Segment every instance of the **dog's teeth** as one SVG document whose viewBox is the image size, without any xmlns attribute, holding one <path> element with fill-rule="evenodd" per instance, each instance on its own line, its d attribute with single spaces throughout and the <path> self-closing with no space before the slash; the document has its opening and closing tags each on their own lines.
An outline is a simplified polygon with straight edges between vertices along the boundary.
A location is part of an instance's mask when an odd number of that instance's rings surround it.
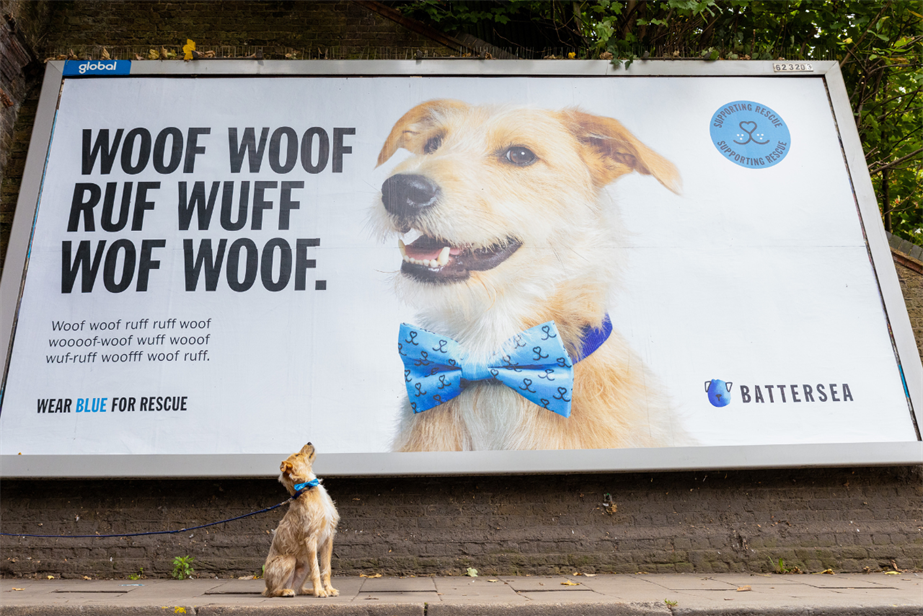
<svg viewBox="0 0 923 616">
<path fill-rule="evenodd" d="M 429 267 L 434 268 L 438 267 L 440 265 L 438 261 L 435 259 L 428 261 L 428 263 Z"/>
<path fill-rule="evenodd" d="M 450 251 L 450 247 L 447 246 L 442 248 L 436 260 L 438 265 L 443 266 L 448 263 Z"/>
<path fill-rule="evenodd" d="M 406 249 L 405 244 L 400 238 L 398 241 L 398 246 L 402 256 L 402 258 L 406 258 Z"/>
</svg>

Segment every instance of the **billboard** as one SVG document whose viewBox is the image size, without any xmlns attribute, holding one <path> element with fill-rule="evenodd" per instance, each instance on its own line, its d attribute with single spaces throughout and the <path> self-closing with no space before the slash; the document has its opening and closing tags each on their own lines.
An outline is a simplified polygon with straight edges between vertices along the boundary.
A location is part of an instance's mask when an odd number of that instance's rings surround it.
<svg viewBox="0 0 923 616">
<path fill-rule="evenodd" d="M 11 258 L 3 274 L 4 303 L 15 297 L 6 329 L 11 343 L 0 410 L 0 458 L 5 476 L 40 475 L 65 458 L 73 475 L 105 474 L 116 459 L 123 475 L 257 474 L 256 461 L 285 455 L 310 439 L 327 459 L 327 473 L 497 472 L 764 465 L 760 457 L 786 450 L 797 463 L 907 462 L 921 459 L 914 405 L 920 406 L 921 367 L 868 184 L 851 118 L 844 114 L 838 70 L 824 64 L 803 73 L 775 73 L 771 63 L 738 63 L 740 75 L 698 64 L 650 63 L 617 72 L 608 63 L 480 62 L 477 70 L 448 62 L 322 63 L 135 63 L 109 69 L 100 61 L 89 67 L 50 65 L 42 100 L 60 99 L 37 126 L 29 161 L 37 188 L 21 200 L 16 213 L 23 267 Z"/>
</svg>

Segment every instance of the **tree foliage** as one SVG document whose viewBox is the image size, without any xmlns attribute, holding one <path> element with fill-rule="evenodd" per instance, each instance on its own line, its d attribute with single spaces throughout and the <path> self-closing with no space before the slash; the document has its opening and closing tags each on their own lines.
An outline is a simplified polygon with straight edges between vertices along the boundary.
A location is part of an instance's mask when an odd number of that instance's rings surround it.
<svg viewBox="0 0 923 616">
<path fill-rule="evenodd" d="M 524 57 L 607 58 L 621 67 L 641 58 L 700 58 L 708 60 L 837 60 L 840 64 L 887 230 L 923 245 L 923 75 L 920 68 L 923 48 L 923 7 L 918 0 L 790 0 L 769 2 L 754 0 L 599 0 L 569 2 L 521 0 L 491 0 L 472 2 L 437 0 L 418 0 L 392 3 L 408 14 L 447 31 L 465 32 Z"/>
</svg>

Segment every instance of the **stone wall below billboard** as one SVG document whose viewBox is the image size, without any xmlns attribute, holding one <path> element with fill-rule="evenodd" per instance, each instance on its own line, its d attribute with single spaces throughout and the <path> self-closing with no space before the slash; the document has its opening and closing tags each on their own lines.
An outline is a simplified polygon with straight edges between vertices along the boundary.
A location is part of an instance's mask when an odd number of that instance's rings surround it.
<svg viewBox="0 0 923 616">
<path fill-rule="evenodd" d="M 463 574 L 469 566 L 484 574 L 662 573 L 779 572 L 779 567 L 806 572 L 856 572 L 923 568 L 923 469 L 911 467 L 687 472 L 682 473 L 440 478 L 327 479 L 324 484 L 335 499 L 342 517 L 334 549 L 334 575 L 380 574 L 389 575 Z M 5 480 L 0 490 L 3 531 L 42 534 L 106 534 L 176 529 L 228 518 L 276 504 L 286 496 L 275 480 L 68 481 L 66 488 L 52 493 L 49 482 Z M 259 575 L 280 510 L 187 534 L 114 539 L 5 539 L 0 553 L 0 575 L 124 578 L 143 569 L 146 576 L 168 577 L 174 556 L 193 556 L 198 577 Z"/>
</svg>

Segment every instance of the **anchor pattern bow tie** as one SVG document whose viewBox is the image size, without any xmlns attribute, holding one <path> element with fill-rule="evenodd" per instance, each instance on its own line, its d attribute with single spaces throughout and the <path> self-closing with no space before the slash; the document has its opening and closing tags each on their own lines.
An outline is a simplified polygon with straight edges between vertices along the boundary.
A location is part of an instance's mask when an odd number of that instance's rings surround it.
<svg viewBox="0 0 923 616">
<path fill-rule="evenodd" d="M 444 403 L 459 395 L 468 382 L 493 380 L 505 385 L 535 404 L 565 417 L 570 415 L 573 380 L 573 363 L 561 342 L 561 338 L 553 321 L 549 321 L 514 336 L 485 364 L 471 362 L 462 346 L 452 339 L 406 324 L 401 325 L 398 347 L 404 366 L 405 383 L 412 410 L 417 414 Z"/>
</svg>

